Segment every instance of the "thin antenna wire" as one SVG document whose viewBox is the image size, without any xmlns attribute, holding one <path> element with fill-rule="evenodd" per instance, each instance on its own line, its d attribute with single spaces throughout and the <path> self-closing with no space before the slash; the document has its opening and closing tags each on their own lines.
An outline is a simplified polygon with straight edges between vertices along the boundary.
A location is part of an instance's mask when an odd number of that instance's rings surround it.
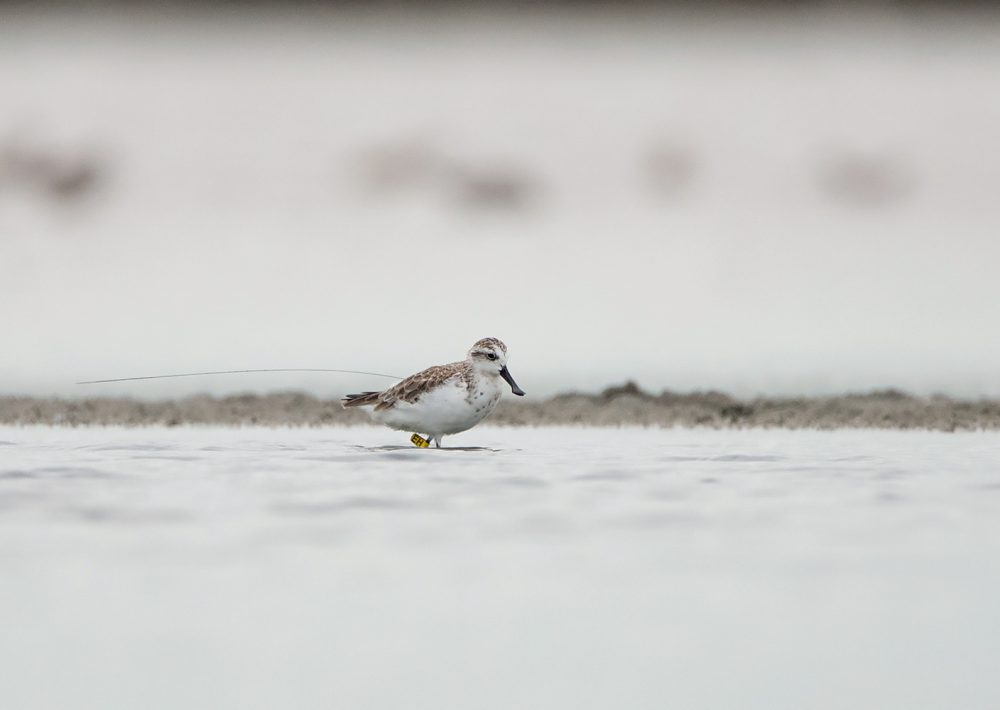
<svg viewBox="0 0 1000 710">
<path fill-rule="evenodd" d="M 250 369 L 185 373 L 96 380 L 78 382 L 74 384 L 81 385 L 159 379 L 228 374 L 260 373 L 265 372 L 327 372 L 376 376 L 399 380 L 403 378 L 393 375 L 373 372 L 338 369 L 314 368 L 269 368 L 267 369 Z"/>
</svg>

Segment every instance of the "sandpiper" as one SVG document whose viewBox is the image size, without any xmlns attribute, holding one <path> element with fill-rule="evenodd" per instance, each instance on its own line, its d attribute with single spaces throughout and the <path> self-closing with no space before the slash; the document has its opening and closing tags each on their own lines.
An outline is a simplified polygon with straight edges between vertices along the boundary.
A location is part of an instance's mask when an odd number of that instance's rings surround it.
<svg viewBox="0 0 1000 710">
<path fill-rule="evenodd" d="M 427 447 L 431 441 L 440 449 L 442 436 L 469 430 L 491 413 L 499 401 L 503 387 L 499 378 L 505 379 L 515 396 L 525 395 L 507 370 L 507 346 L 497 338 L 485 338 L 476 342 L 468 352 L 465 360 L 444 365 L 433 366 L 406 378 L 387 390 L 347 395 L 342 401 L 344 407 L 365 407 L 374 421 L 394 429 L 415 432 L 411 440 L 418 446 Z"/>
</svg>

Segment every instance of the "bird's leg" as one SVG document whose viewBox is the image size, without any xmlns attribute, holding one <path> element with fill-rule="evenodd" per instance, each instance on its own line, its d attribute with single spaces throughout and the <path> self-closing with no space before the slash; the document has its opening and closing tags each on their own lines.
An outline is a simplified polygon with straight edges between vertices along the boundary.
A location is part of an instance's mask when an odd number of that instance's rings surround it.
<svg viewBox="0 0 1000 710">
<path fill-rule="evenodd" d="M 441 436 L 439 435 L 440 436 L 435 436 L 433 439 L 436 448 L 441 448 Z"/>
</svg>

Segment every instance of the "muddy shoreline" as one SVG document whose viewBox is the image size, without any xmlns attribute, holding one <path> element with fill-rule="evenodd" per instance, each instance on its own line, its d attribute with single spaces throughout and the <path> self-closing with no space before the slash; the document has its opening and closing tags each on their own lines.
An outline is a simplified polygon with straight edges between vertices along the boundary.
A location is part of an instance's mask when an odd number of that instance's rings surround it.
<svg viewBox="0 0 1000 710">
<path fill-rule="evenodd" d="M 894 390 L 823 397 L 761 397 L 741 400 L 719 392 L 678 393 L 669 391 L 655 394 L 643 391 L 631 382 L 594 394 L 568 393 L 537 401 L 504 399 L 488 421 L 492 424 L 514 426 L 560 425 L 740 428 L 834 429 L 843 428 L 923 429 L 944 431 L 1000 429 L 1000 400 L 960 400 L 942 396 L 918 397 Z M 366 424 L 369 420 L 363 412 L 342 409 L 337 399 L 321 399 L 298 391 L 262 395 L 248 394 L 219 397 L 204 395 L 150 402 L 123 398 L 70 399 L 0 396 L 0 425 L 82 425 L 165 426 L 194 425 L 330 426 Z"/>
</svg>

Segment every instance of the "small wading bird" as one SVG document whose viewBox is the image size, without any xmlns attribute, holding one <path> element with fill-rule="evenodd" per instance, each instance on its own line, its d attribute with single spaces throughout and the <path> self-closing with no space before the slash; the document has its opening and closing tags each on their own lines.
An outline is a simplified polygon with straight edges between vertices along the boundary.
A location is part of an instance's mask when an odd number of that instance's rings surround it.
<svg viewBox="0 0 1000 710">
<path fill-rule="evenodd" d="M 470 429 L 491 413 L 499 401 L 503 390 L 502 377 L 517 397 L 525 395 L 507 370 L 507 346 L 497 338 L 484 338 L 473 345 L 464 361 L 431 367 L 408 377 L 387 390 L 347 395 L 342 401 L 344 408 L 365 407 L 374 421 L 394 429 L 416 432 L 410 439 L 416 446 L 427 447 L 431 441 L 440 449 L 442 437 Z"/>
</svg>

